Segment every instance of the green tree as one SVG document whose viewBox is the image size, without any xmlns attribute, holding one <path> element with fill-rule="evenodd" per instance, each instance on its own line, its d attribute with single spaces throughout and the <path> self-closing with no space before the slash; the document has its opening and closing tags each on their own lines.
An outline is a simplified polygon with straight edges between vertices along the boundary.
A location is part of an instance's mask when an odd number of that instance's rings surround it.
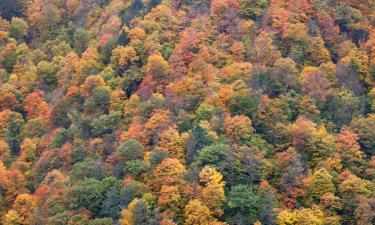
<svg viewBox="0 0 375 225">
<path fill-rule="evenodd" d="M 229 193 L 228 198 L 228 206 L 236 212 L 237 212 L 238 216 L 239 224 L 250 224 L 254 223 L 257 217 L 258 211 L 259 196 L 255 194 L 251 187 L 250 187 L 246 185 L 243 185 L 239 184 L 241 185 L 236 185 L 232 187 Z"/>
<path fill-rule="evenodd" d="M 312 178 L 312 182 L 311 193 L 312 197 L 316 200 L 319 200 L 324 194 L 329 193 L 334 193 L 335 191 L 335 187 L 332 181 L 333 178 L 326 169 L 322 168 L 315 172 Z"/>
<path fill-rule="evenodd" d="M 20 144 L 22 143 L 24 132 L 23 125 L 24 127 L 24 121 L 21 114 L 13 112 L 14 113 L 11 113 L 7 121 L 7 128 L 5 136 L 5 139 L 9 147 L 14 154 L 18 154 L 18 153 L 20 149 Z"/>
</svg>

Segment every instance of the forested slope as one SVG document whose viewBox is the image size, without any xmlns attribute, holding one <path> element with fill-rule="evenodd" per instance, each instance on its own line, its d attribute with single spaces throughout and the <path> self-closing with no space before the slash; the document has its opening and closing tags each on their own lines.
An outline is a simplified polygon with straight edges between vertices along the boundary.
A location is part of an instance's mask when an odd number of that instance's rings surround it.
<svg viewBox="0 0 375 225">
<path fill-rule="evenodd" d="M 0 224 L 9 225 L 158 225 L 253 225 L 373 225 L 375 221 L 375 0 L 143 0 L 0 0 Z"/>
</svg>

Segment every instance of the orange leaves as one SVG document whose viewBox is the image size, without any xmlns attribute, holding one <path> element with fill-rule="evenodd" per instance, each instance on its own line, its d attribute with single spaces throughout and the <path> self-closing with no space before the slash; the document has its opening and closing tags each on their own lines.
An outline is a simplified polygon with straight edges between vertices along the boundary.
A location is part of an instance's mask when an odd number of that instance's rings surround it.
<svg viewBox="0 0 375 225">
<path fill-rule="evenodd" d="M 18 170 L 0 170 L 0 187 L 3 191 L 3 196 L 6 202 L 11 204 L 16 198 L 18 194 L 27 193 L 27 190 L 25 186 L 26 182 L 24 175 Z"/>
<path fill-rule="evenodd" d="M 232 140 L 236 143 L 240 141 L 244 141 L 249 140 L 249 139 L 254 132 L 254 128 L 252 127 L 252 123 L 249 117 L 240 115 L 242 116 L 227 117 L 225 118 L 224 125 L 226 136 Z"/>
<path fill-rule="evenodd" d="M 185 166 L 180 163 L 178 159 L 170 158 L 166 158 L 157 166 L 153 172 L 153 176 L 154 178 L 151 182 L 151 183 L 155 188 L 156 190 L 160 190 L 161 186 L 165 185 L 169 186 L 173 186 L 181 184 L 182 180 L 182 177 L 186 171 Z"/>
<path fill-rule="evenodd" d="M 41 91 L 34 91 L 34 92 L 25 97 L 24 104 L 24 106 L 29 118 L 34 118 L 38 117 L 43 119 L 48 122 L 50 115 L 50 109 L 47 103 L 44 98 L 44 93 Z"/>
<path fill-rule="evenodd" d="M 176 186 L 163 185 L 161 188 L 160 193 L 159 191 L 160 196 L 158 200 L 158 208 L 160 208 L 160 210 L 168 215 L 168 217 L 173 217 L 179 210 L 179 205 L 181 200 L 181 196 L 179 192 L 178 187 Z"/>
<path fill-rule="evenodd" d="M 12 92 L 7 92 L 0 94 L 0 111 L 7 110 L 5 109 L 13 110 L 19 106 L 19 103 L 15 96 Z"/>
<path fill-rule="evenodd" d="M 144 130 L 142 133 L 143 140 L 141 141 L 146 145 L 152 145 L 156 144 L 159 139 L 161 132 L 174 125 L 171 119 L 171 112 L 168 110 L 156 110 L 150 118 L 144 125 Z"/>
<path fill-rule="evenodd" d="M 180 160 L 180 162 L 185 162 L 185 157 L 186 153 L 185 153 L 183 144 L 184 144 L 182 137 L 180 135 L 176 129 L 169 127 L 169 128 L 163 131 L 158 142 L 159 146 L 164 150 L 165 150 L 171 154 L 169 155 Z"/>
<path fill-rule="evenodd" d="M 9 155 L 10 157 L 10 150 L 7 143 L 3 140 L 0 139 L 0 161 L 4 161 Z"/>
<path fill-rule="evenodd" d="M 225 13 L 226 10 L 233 10 L 233 12 L 238 12 L 239 8 L 239 4 L 237 0 L 213 0 L 211 4 L 211 14 L 215 15 L 219 15 Z"/>
</svg>

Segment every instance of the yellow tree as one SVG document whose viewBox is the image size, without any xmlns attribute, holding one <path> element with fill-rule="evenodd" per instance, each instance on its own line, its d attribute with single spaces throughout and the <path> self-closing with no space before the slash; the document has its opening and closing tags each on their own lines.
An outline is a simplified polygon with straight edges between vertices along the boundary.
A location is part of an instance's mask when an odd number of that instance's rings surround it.
<svg viewBox="0 0 375 225">
<path fill-rule="evenodd" d="M 202 189 L 201 193 L 201 197 L 203 201 L 208 208 L 212 211 L 213 215 L 220 216 L 223 214 L 223 209 L 222 211 L 221 207 L 224 202 L 226 198 L 225 197 L 224 191 L 225 181 L 223 181 L 223 177 L 222 174 L 215 169 L 208 166 L 205 166 L 201 171 L 199 175 L 201 184 L 202 183 L 204 183 L 204 187 Z"/>
<path fill-rule="evenodd" d="M 166 185 L 172 186 L 181 184 L 182 180 L 182 177 L 186 171 L 185 166 L 181 164 L 179 160 L 174 158 L 166 158 L 157 166 L 153 172 L 153 179 L 150 181 L 155 190 L 160 190 L 161 186 Z"/>
<path fill-rule="evenodd" d="M 185 221 L 184 224 L 187 225 L 205 225 L 210 224 L 211 217 L 211 213 L 209 209 L 200 201 L 196 199 L 192 200 L 190 200 L 188 204 L 186 206 L 184 212 Z"/>
<path fill-rule="evenodd" d="M 19 216 L 23 219 L 23 223 L 21 224 L 28 225 L 35 224 L 34 211 L 36 208 L 36 201 L 34 197 L 32 195 L 28 194 L 21 194 L 19 195 L 18 195 L 12 207 L 14 211 L 16 211 Z"/>
<path fill-rule="evenodd" d="M 185 152 L 183 144 L 184 144 L 184 140 L 183 139 L 180 135 L 177 130 L 171 127 L 169 127 L 169 128 L 163 131 L 160 136 L 158 143 L 160 147 L 170 153 L 170 157 L 171 156 L 178 159 L 182 163 L 186 162 L 185 161 Z"/>
</svg>

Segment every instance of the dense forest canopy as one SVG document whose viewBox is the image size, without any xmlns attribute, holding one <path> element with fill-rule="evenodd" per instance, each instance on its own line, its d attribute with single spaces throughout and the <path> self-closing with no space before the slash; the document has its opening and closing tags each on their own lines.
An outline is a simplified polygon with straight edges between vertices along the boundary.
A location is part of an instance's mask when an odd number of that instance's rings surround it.
<svg viewBox="0 0 375 225">
<path fill-rule="evenodd" d="M 375 0 L 82 0 L 0 0 L 0 224 L 9 225 L 317 225 L 375 225 Z"/>
</svg>

